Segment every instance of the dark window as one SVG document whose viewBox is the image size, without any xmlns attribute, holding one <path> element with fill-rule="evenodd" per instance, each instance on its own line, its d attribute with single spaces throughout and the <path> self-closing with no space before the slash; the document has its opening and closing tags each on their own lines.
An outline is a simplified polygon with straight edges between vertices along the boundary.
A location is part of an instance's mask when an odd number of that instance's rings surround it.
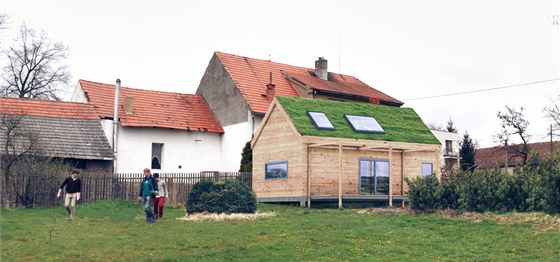
<svg viewBox="0 0 560 262">
<path fill-rule="evenodd" d="M 286 179 L 288 176 L 288 162 L 286 161 L 281 161 L 277 162 L 273 162 L 265 163 L 265 179 Z"/>
<path fill-rule="evenodd" d="M 151 169 L 161 169 L 162 163 L 162 161 L 163 143 L 152 143 L 152 152 Z"/>
<path fill-rule="evenodd" d="M 360 164 L 359 169 L 360 177 L 359 186 L 360 190 L 359 194 L 376 194 L 389 195 L 389 185 L 390 165 L 389 161 L 385 160 L 367 159 L 360 159 Z"/>
</svg>

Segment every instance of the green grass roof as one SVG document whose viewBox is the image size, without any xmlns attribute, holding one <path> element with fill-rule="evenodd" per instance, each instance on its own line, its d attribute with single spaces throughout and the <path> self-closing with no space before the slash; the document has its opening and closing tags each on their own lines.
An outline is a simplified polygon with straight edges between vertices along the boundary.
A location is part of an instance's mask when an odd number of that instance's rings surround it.
<svg viewBox="0 0 560 262">
<path fill-rule="evenodd" d="M 389 106 L 357 103 L 332 101 L 328 100 L 310 99 L 290 97 L 276 97 L 302 136 L 310 136 L 336 137 L 388 141 L 430 144 L 441 144 L 426 126 L 421 119 L 412 108 L 402 108 Z M 363 133 L 354 131 L 349 123 L 344 116 L 346 114 L 368 116 L 373 116 L 384 130 L 385 134 L 373 133 Z M 312 121 L 307 114 L 308 111 L 324 112 L 334 126 L 336 130 L 321 130 L 315 127 Z"/>
</svg>

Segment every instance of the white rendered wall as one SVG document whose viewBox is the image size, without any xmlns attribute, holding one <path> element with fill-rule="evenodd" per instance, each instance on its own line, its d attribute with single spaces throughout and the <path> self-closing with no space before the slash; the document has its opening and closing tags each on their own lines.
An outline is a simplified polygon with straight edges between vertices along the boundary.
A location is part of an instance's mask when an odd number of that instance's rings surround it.
<svg viewBox="0 0 560 262">
<path fill-rule="evenodd" d="M 190 172 L 213 171 L 220 171 L 220 149 L 221 135 L 216 133 L 202 132 L 188 132 L 184 130 L 180 130 L 157 128 L 125 127 L 120 126 L 119 131 L 117 161 L 117 173 L 141 173 L 143 168 L 151 168 L 152 152 L 152 143 L 164 143 L 161 162 L 161 168 L 152 172 Z"/>
<path fill-rule="evenodd" d="M 75 88 L 73 93 L 71 99 L 72 102 L 87 103 L 88 103 L 87 97 L 86 97 L 82 87 L 81 86 L 79 82 L 78 83 Z"/>
<path fill-rule="evenodd" d="M 222 135 L 221 152 L 222 166 L 221 171 L 228 171 L 235 172 L 239 171 L 241 159 L 241 153 L 246 143 L 252 139 L 254 133 L 257 129 L 262 121 L 262 116 L 257 115 L 253 115 L 253 117 L 249 111 L 248 120 L 250 121 L 223 127 L 225 133 Z"/>
</svg>

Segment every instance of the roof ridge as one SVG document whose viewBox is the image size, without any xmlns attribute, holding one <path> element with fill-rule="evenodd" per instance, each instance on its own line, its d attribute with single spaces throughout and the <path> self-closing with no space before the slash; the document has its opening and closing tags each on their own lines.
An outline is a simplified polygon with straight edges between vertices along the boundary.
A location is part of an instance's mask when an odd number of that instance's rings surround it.
<svg viewBox="0 0 560 262">
<path fill-rule="evenodd" d="M 144 89 L 140 88 L 129 87 L 125 86 L 121 86 L 121 89 L 129 89 L 142 91 L 155 92 L 171 94 L 188 95 L 194 95 L 199 96 L 199 94 L 193 94 L 185 93 L 173 92 L 157 90 Z M 80 82 L 83 82 L 82 81 L 91 83 L 103 85 L 112 86 L 114 87 L 114 85 L 112 84 L 103 83 L 92 81 L 80 79 Z"/>
</svg>

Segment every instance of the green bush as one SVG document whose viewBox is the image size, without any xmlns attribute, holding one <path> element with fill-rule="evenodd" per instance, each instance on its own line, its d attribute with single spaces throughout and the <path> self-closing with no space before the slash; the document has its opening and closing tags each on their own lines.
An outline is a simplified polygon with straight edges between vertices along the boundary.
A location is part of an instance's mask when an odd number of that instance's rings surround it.
<svg viewBox="0 0 560 262">
<path fill-rule="evenodd" d="M 197 213 L 206 211 L 212 213 L 255 213 L 256 209 L 256 198 L 255 194 L 250 187 L 238 180 L 225 180 L 214 182 L 209 179 L 205 179 L 193 185 L 188 199 L 186 208 L 188 213 Z"/>
<path fill-rule="evenodd" d="M 407 179 L 409 186 L 408 195 L 410 199 L 412 208 L 421 210 L 432 209 L 459 209 L 478 212 L 493 211 L 503 212 L 508 211 L 518 211 L 522 212 L 541 211 L 551 214 L 560 214 L 560 155 L 544 159 L 535 154 L 527 164 L 516 168 L 513 174 L 509 174 L 498 169 L 483 171 L 466 172 L 462 171 L 451 173 L 446 180 L 440 182 L 434 177 Z"/>
</svg>

